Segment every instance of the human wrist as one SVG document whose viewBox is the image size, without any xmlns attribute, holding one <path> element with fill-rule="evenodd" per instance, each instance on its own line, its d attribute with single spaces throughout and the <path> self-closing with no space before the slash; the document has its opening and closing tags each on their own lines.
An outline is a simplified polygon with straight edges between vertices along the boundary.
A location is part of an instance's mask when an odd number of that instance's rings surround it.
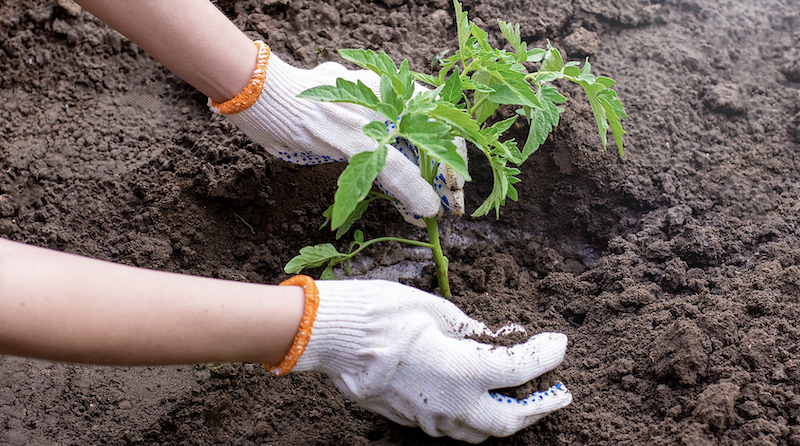
<svg viewBox="0 0 800 446">
<path fill-rule="evenodd" d="M 299 275 L 291 278 L 281 283 L 280 286 L 294 286 L 301 287 L 305 296 L 304 297 L 303 314 L 300 320 L 299 326 L 288 350 L 281 361 L 274 365 L 268 364 L 263 364 L 264 368 L 268 371 L 278 376 L 282 376 L 288 374 L 294 367 L 298 359 L 303 353 L 309 341 L 311 330 L 315 322 L 317 311 L 319 304 L 319 293 L 314 280 L 307 276 Z"/>
<path fill-rule="evenodd" d="M 271 51 L 268 45 L 261 41 L 253 42 L 256 52 L 256 61 L 251 73 L 249 80 L 245 86 L 239 90 L 228 88 L 229 93 L 224 96 L 228 99 L 223 102 L 219 102 L 210 97 L 208 103 L 213 111 L 223 114 L 235 114 L 245 110 L 252 106 L 258 98 L 263 90 L 264 84 L 266 77 L 266 72 L 271 56 Z"/>
</svg>

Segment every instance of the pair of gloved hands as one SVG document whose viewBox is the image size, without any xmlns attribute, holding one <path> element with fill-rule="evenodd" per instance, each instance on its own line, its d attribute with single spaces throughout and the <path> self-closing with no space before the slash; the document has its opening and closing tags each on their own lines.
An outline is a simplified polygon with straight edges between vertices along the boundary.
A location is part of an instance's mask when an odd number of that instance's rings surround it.
<svg viewBox="0 0 800 446">
<path fill-rule="evenodd" d="M 547 414 L 569 404 L 572 396 L 561 383 L 520 401 L 502 396 L 491 390 L 520 385 L 556 367 L 564 359 L 567 337 L 557 333 L 542 333 L 513 348 L 493 347 L 467 338 L 471 335 L 493 334 L 483 323 L 473 320 L 448 301 L 404 285 L 381 281 L 315 281 L 304 277 L 301 284 L 306 291 L 306 312 L 294 345 L 283 362 L 272 370 L 279 375 L 293 371 L 320 371 L 329 375 L 339 390 L 359 404 L 400 424 L 420 427 L 431 436 L 447 436 L 471 442 L 481 442 L 489 436 L 507 436 L 531 424 Z M 370 110 L 351 104 L 317 102 L 296 97 L 300 92 L 317 85 L 334 85 L 337 78 L 362 82 L 379 94 L 379 77 L 369 70 L 350 71 L 339 64 L 328 62 L 312 70 L 297 69 L 283 62 L 259 41 L 259 60 L 251 83 L 237 98 L 222 104 L 210 102 L 212 110 L 223 113 L 249 137 L 273 155 L 289 162 L 306 165 L 344 161 L 356 153 L 377 148 L 377 143 L 362 132 L 364 124 L 382 117 Z M 376 181 L 382 189 L 399 200 L 398 208 L 408 222 L 419 224 L 419 217 L 434 217 L 447 204 L 453 213 L 463 213 L 463 181 L 447 170 L 440 171 L 445 182 L 431 186 L 420 177 L 413 148 L 400 144 L 387 155 L 386 166 Z"/>
</svg>

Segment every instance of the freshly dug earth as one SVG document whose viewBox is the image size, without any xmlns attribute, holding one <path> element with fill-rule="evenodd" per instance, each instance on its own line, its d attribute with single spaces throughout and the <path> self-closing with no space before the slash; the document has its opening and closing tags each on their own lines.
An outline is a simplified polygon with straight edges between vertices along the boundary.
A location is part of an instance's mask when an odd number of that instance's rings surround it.
<svg viewBox="0 0 800 446">
<path fill-rule="evenodd" d="M 625 157 L 602 150 L 588 104 L 579 88 L 563 86 L 570 100 L 557 130 L 523 168 L 519 203 L 510 203 L 498 219 L 446 219 L 443 223 L 456 303 L 471 316 L 494 326 L 517 322 L 530 332 L 561 331 L 571 338 L 566 359 L 554 374 L 573 391 L 574 403 L 509 438 L 488 440 L 487 444 L 572 445 L 800 445 L 800 239 L 800 7 L 795 0 L 618 0 L 469 0 L 470 15 L 500 43 L 496 19 L 519 23 L 529 45 L 553 44 L 578 61 L 589 55 L 595 71 L 618 80 L 617 90 L 628 111 Z M 286 277 L 281 268 L 302 246 L 333 240 L 328 232 L 318 230 L 342 165 L 296 168 L 271 158 L 233 127 L 208 111 L 203 97 L 114 32 L 65 0 L 0 2 L 0 236 L 10 239 L 130 265 L 242 281 L 274 283 Z M 350 403 L 320 374 L 300 374 L 276 379 L 250 363 L 147 368 L 90 367 L 0 356 L 0 444 L 333 445 L 419 445 L 456 443 L 394 424 Z M 265 0 L 221 0 L 216 4 L 252 37 L 266 39 L 280 57 L 306 69 L 337 58 L 336 48 L 384 49 L 394 60 L 411 59 L 413 69 L 427 71 L 435 54 L 455 47 L 452 5 L 446 0 Z M 390 207 L 378 205 L 359 226 L 370 237 L 392 234 L 421 238 L 425 234 L 400 222 Z M 389 245 L 371 252 L 372 269 L 415 263 L 416 252 Z M 468 186 L 468 206 L 473 210 L 488 193 L 488 173 L 476 154 L 472 159 L 475 181 Z M 401 280 L 435 292 L 429 266 L 420 277 Z"/>
</svg>

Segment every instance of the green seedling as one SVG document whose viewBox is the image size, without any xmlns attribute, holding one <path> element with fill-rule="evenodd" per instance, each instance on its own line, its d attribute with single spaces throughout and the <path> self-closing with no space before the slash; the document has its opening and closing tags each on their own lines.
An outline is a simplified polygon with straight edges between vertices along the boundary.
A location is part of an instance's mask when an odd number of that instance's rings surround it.
<svg viewBox="0 0 800 446">
<path fill-rule="evenodd" d="M 305 91 L 299 96 L 321 101 L 354 103 L 374 110 L 396 125 L 389 132 L 384 121 L 373 121 L 364 126 L 364 132 L 378 143 L 378 149 L 353 156 L 339 178 L 333 204 L 324 214 L 338 240 L 362 216 L 371 200 L 392 198 L 372 191 L 373 183 L 384 167 L 387 151 L 401 137 L 418 148 L 420 175 L 431 184 L 441 163 L 470 181 L 467 163 L 457 151 L 453 139 L 460 136 L 475 145 L 487 158 L 493 174 L 493 190 L 471 216 L 478 217 L 494 212 L 497 218 L 507 198 L 516 201 L 518 197 L 514 184 L 519 182 L 519 167 L 543 144 L 554 127 L 558 125 L 563 108 L 558 105 L 567 101 L 551 83 L 561 79 L 580 84 L 585 91 L 595 118 L 603 148 L 607 147 L 607 133 L 611 131 L 620 155 L 623 151 L 621 119 L 627 115 L 614 90 L 615 81 L 606 77 L 592 75 L 588 58 L 582 65 L 576 61 L 564 62 L 560 52 L 548 43 L 546 48 L 529 49 L 520 36 L 520 27 L 498 20 L 499 27 L 512 50 L 498 49 L 490 45 L 487 33 L 469 20 L 458 1 L 454 0 L 459 49 L 448 58 L 444 52 L 437 55 L 438 76 L 410 71 L 407 59 L 398 66 L 383 52 L 359 49 L 344 49 L 339 51 L 342 57 L 381 76 L 380 98 L 366 85 L 338 79 L 335 86 L 320 86 Z M 441 295 L 450 297 L 449 282 L 447 277 L 448 261 L 442 252 L 436 218 L 425 218 L 429 242 L 392 237 L 384 237 L 365 241 L 362 231 L 356 231 L 347 251 L 342 254 L 330 243 L 303 248 L 285 267 L 286 273 L 295 274 L 307 268 L 325 267 L 321 279 L 335 279 L 333 267 L 343 262 L 349 272 L 349 260 L 369 245 L 385 241 L 396 241 L 431 248 Z M 517 119 L 524 119 L 530 130 L 523 144 L 504 136 Z M 504 105 L 517 108 L 514 117 L 493 122 L 490 118 Z M 427 83 L 433 89 L 414 95 L 414 81 Z M 529 72 L 525 65 L 538 65 L 539 69 Z"/>
</svg>

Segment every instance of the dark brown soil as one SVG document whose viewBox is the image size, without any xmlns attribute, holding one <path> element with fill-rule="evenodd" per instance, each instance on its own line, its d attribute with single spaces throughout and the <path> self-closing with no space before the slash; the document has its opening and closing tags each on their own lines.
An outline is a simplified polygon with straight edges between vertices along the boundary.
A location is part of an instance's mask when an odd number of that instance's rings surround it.
<svg viewBox="0 0 800 446">
<path fill-rule="evenodd" d="M 568 355 L 556 375 L 574 392 L 573 404 L 510 438 L 488 440 L 487 445 L 800 445 L 800 221 L 800 7 L 796 0 L 624 0 L 613 2 L 590 0 L 469 0 L 470 14 L 499 42 L 495 19 L 521 23 L 523 36 L 534 46 L 549 40 L 575 60 L 590 56 L 595 71 L 617 79 L 617 90 L 628 111 L 626 156 L 601 150 L 590 110 L 580 90 L 564 85 L 570 100 L 557 131 L 523 169 L 519 202 L 508 205 L 501 218 L 443 222 L 457 305 L 492 327 L 517 322 L 530 332 L 559 331 L 570 336 Z M 132 265 L 236 280 L 273 283 L 286 277 L 281 267 L 303 246 L 333 239 L 319 228 L 341 166 L 293 167 L 268 157 L 233 127 L 207 110 L 204 98 L 121 37 L 83 12 L 60 6 L 65 0 L 0 2 L 0 237 Z M 422 445 L 455 443 L 392 424 L 344 399 L 325 377 L 313 374 L 274 378 L 250 363 L 148 368 L 88 367 L 0 356 L 0 444 L 331 445 Z M 386 50 L 396 60 L 408 57 L 416 70 L 426 70 L 435 54 L 455 46 L 452 8 L 448 0 L 267 0 L 220 0 L 217 4 L 254 38 L 265 38 L 282 58 L 308 68 L 337 57 L 335 48 L 363 47 Z M 360 227 L 370 237 L 391 233 L 422 238 L 385 206 L 370 210 Z M 375 271 L 414 262 L 416 251 L 390 247 L 374 250 L 369 265 Z M 486 168 L 473 156 L 475 182 L 468 186 L 468 206 L 473 210 L 488 191 Z M 401 278 L 431 292 L 434 286 L 426 268 L 421 278 Z"/>
</svg>

